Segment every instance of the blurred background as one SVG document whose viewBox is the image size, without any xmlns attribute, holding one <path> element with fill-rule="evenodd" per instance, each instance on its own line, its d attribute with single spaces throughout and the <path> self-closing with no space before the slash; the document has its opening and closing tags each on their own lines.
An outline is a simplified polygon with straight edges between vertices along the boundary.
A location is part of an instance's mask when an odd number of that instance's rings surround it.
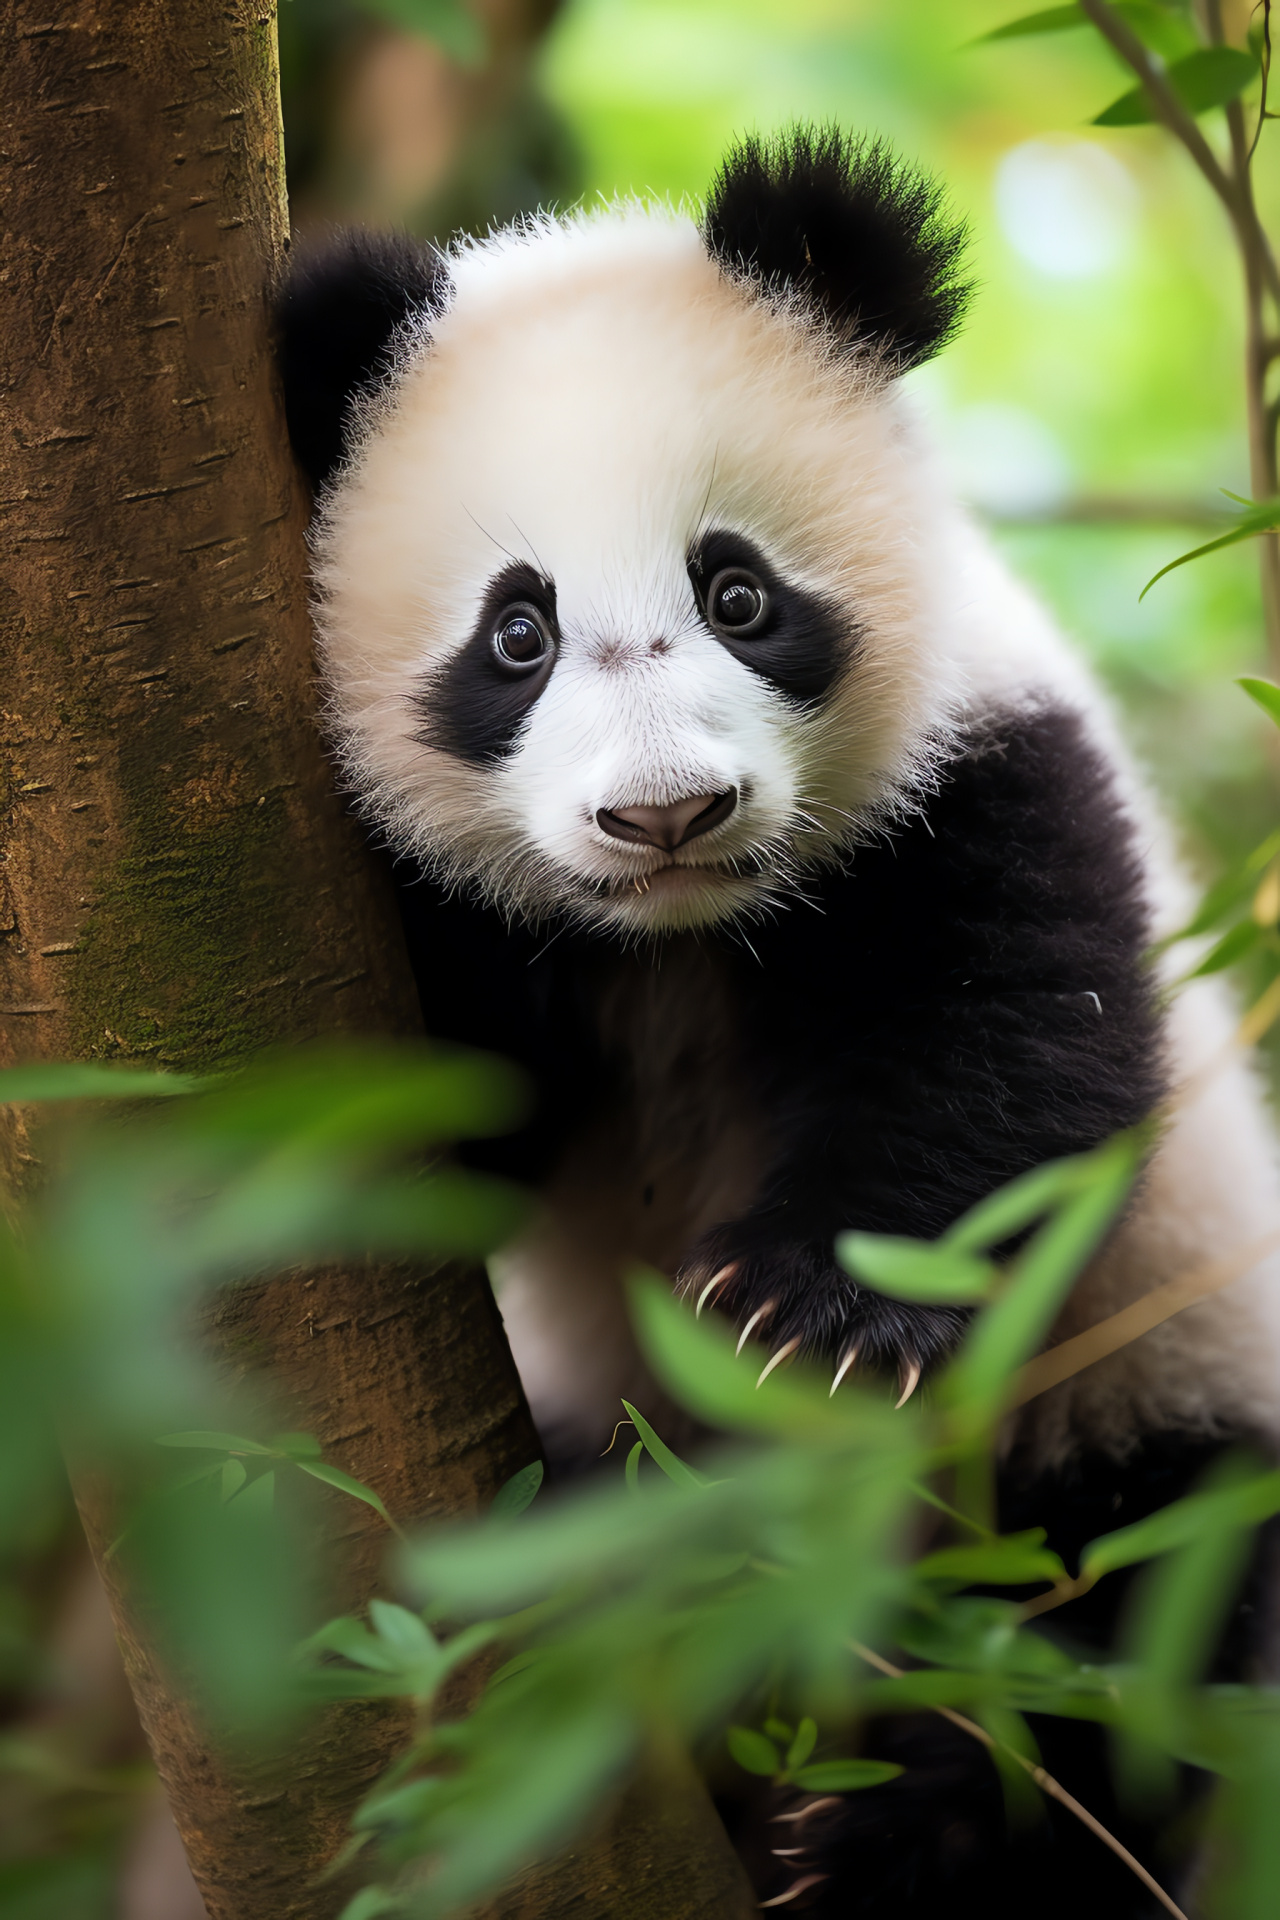
<svg viewBox="0 0 1280 1920">
<path fill-rule="evenodd" d="M 1222 489 L 1249 493 L 1241 378 L 1242 303 L 1238 267 L 1218 206 L 1185 157 L 1157 128 L 1097 129 L 1089 123 L 1130 81 L 1088 28 L 973 44 L 1032 4 L 1025 0 L 528 0 L 280 0 L 282 89 L 293 220 L 300 232 L 340 219 L 399 225 L 441 240 L 537 208 L 630 193 L 696 200 L 734 134 L 818 119 L 881 135 L 943 179 L 970 224 L 978 292 L 965 333 L 939 363 L 908 376 L 963 493 L 1115 691 L 1136 746 L 1179 823 L 1193 867 L 1206 882 L 1275 824 L 1275 777 L 1264 720 L 1232 683 L 1235 675 L 1266 671 L 1254 548 L 1243 544 L 1172 574 L 1138 602 L 1155 569 L 1222 526 Z M 150 1778 L 104 1610 L 61 1481 L 31 1501 L 28 1532 L 0 1577 L 0 1917 L 16 1920 L 196 1920 L 201 1910 Z M 1256 167 L 1264 214 L 1280 212 L 1269 134 Z M 1229 37 L 1243 38 L 1249 7 L 1228 4 Z M 1211 142 L 1224 138 L 1221 114 L 1200 122 Z"/>
</svg>

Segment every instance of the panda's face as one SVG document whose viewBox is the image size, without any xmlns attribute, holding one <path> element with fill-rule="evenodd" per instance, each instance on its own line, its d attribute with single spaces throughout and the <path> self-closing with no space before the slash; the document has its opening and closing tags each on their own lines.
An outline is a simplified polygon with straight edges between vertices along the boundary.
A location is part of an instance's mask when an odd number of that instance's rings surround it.
<svg viewBox="0 0 1280 1920">
<path fill-rule="evenodd" d="M 356 786 L 397 845 L 531 919 L 564 910 L 631 935 L 710 924 L 784 896 L 874 819 L 914 777 L 949 696 L 930 646 L 931 586 L 917 547 L 921 476 L 882 380 L 823 354 L 821 337 L 723 278 L 688 222 L 637 210 L 484 243 L 455 259 L 453 302 L 406 360 L 392 397 L 370 413 L 361 452 L 328 499 L 317 533 L 321 639 L 335 733 Z"/>
</svg>

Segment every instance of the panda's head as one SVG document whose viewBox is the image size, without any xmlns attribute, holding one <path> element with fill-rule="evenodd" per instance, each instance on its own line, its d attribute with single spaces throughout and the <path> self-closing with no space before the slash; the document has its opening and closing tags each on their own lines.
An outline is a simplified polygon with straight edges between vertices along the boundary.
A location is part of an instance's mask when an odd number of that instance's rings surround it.
<svg viewBox="0 0 1280 1920">
<path fill-rule="evenodd" d="M 926 769 L 952 693 L 933 638 L 939 584 L 931 555 L 929 470 L 894 392 L 896 374 L 928 357 L 955 326 L 963 296 L 955 277 L 960 234 L 942 218 L 937 192 L 876 146 L 800 132 L 769 146 L 749 140 L 724 165 L 701 225 L 666 209 L 627 204 L 561 221 L 544 217 L 442 255 L 407 241 L 349 237 L 294 268 L 281 301 L 282 354 L 290 431 L 319 495 L 314 537 L 319 638 L 334 738 L 354 788 L 397 847 L 531 920 L 563 913 L 634 936 L 714 923 L 776 901 L 900 804 Z"/>
</svg>

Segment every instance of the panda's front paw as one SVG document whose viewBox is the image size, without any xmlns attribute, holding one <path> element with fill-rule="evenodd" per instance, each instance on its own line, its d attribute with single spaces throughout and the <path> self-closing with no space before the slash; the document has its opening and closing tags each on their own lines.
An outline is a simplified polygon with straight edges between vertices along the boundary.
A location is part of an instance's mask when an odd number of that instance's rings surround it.
<svg viewBox="0 0 1280 1920">
<path fill-rule="evenodd" d="M 699 1243 L 678 1276 L 681 1294 L 694 1301 L 699 1312 L 713 1308 L 731 1317 L 739 1329 L 739 1352 L 751 1340 L 767 1354 L 759 1380 L 797 1356 L 826 1360 L 833 1369 L 833 1391 L 854 1368 L 897 1374 L 899 1405 L 911 1396 L 922 1377 L 950 1357 L 968 1324 L 969 1314 L 962 1309 L 916 1305 L 892 1300 L 857 1283 L 837 1265 L 831 1244 L 818 1241 L 761 1241 L 748 1222 L 715 1230 Z"/>
</svg>

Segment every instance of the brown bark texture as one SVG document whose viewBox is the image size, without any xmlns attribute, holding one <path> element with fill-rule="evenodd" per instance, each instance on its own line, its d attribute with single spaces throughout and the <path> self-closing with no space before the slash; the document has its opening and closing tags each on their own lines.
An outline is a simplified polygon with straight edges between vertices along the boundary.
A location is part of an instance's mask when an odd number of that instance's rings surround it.
<svg viewBox="0 0 1280 1920">
<path fill-rule="evenodd" d="M 123 1058 L 191 1069 L 237 1063 L 264 1044 L 344 1031 L 413 1033 L 421 1023 L 391 900 L 334 795 L 314 719 L 302 540 L 305 506 L 291 468 L 269 353 L 265 294 L 286 242 L 272 13 L 193 0 L 58 8 L 17 2 L 5 10 L 2 69 L 6 254 L 0 327 L 5 417 L 0 463 L 4 562 L 0 604 L 0 800 L 4 813 L 0 924 L 0 1032 L 4 1059 Z M 538 1449 L 484 1273 L 449 1267 L 433 1275 L 391 1267 L 287 1277 L 228 1295 L 210 1322 L 210 1346 L 231 1373 L 269 1370 L 287 1424 L 314 1430 L 344 1466 L 377 1486 L 400 1520 L 475 1509 Z M 346 1896 L 312 1877 L 342 1844 L 353 1803 L 404 1741 L 408 1723 L 398 1706 L 329 1712 L 266 1780 L 212 1751 L 114 1571 L 112 1602 L 134 1693 L 212 1920 L 324 1914 Z M 338 1607 L 361 1606 L 375 1587 L 386 1529 L 356 1502 L 325 1496 L 321 1512 Z M 79 1488 L 87 1532 L 99 1553 L 110 1536 L 109 1500 L 88 1481 Z M 18 1182 L 30 1156 L 20 1118 L 3 1134 L 7 1173 Z"/>
<path fill-rule="evenodd" d="M 304 571 L 304 504 L 291 466 L 268 344 L 267 291 L 287 241 L 273 9 L 239 0 L 0 0 L 0 394 L 0 1060 L 117 1059 L 190 1069 L 234 1065 L 266 1044 L 341 1032 L 414 1033 L 421 1022 L 390 894 L 334 794 L 315 723 Z M 389 1266 L 286 1276 L 227 1295 L 208 1322 L 211 1352 L 230 1375 L 269 1376 L 284 1425 L 315 1431 L 342 1466 L 376 1487 L 400 1522 L 476 1509 L 538 1452 L 535 1436 L 483 1271 Z M 357 1703 L 328 1711 L 269 1769 L 229 1760 L 208 1742 L 112 1561 L 106 1578 L 129 1678 L 211 1920 L 327 1920 L 351 1889 L 314 1877 L 344 1842 L 352 1805 L 404 1739 L 399 1706 Z M 745 1900 L 700 1787 L 689 1787 L 676 1816 L 652 1794 L 605 1843 L 590 1891 L 563 1907 L 551 1872 L 531 1913 L 738 1914 Z M 374 1592 L 386 1532 L 372 1512 L 326 1489 L 319 1504 L 337 1607 L 358 1607 Z M 35 1163 L 21 1116 L 0 1108 L 0 1177 L 21 1186 Z M 88 1477 L 78 1490 L 87 1532 L 99 1557 L 109 1533 L 109 1496 Z M 685 1864 L 685 1884 L 728 1890 L 690 1903 L 670 1879 L 670 1847 Z"/>
</svg>

